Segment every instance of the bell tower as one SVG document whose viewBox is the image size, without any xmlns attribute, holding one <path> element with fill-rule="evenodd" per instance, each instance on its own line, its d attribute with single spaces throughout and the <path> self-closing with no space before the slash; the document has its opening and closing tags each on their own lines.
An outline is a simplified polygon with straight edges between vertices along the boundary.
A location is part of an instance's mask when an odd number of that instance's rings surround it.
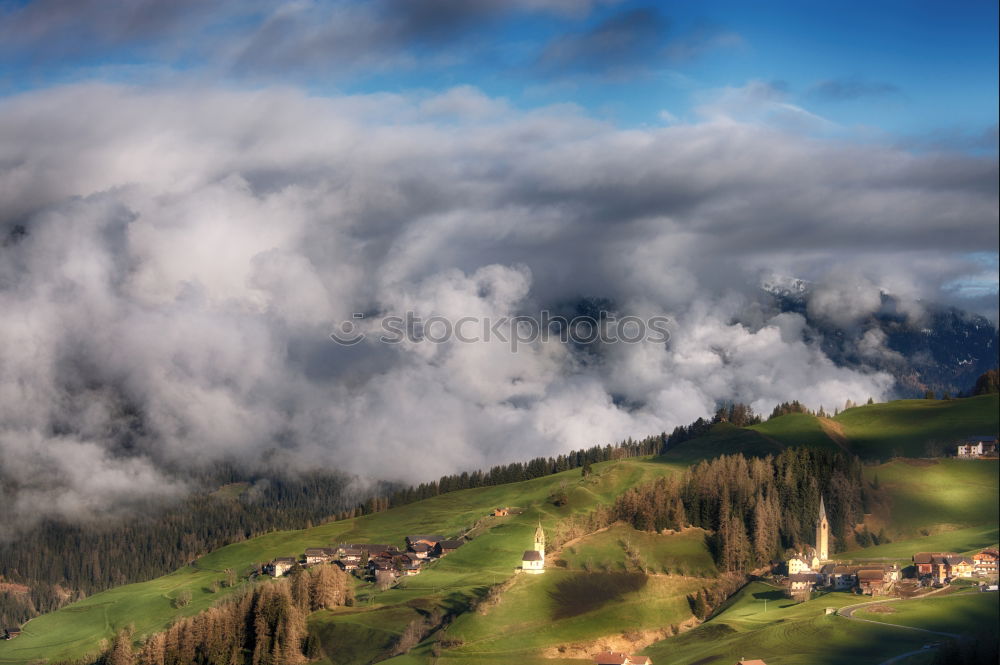
<svg viewBox="0 0 1000 665">
<path fill-rule="evenodd" d="M 534 541 L 534 550 L 539 552 L 544 559 L 545 551 L 545 536 L 539 520 L 539 522 L 535 532 Z"/>
<path fill-rule="evenodd" d="M 821 562 L 829 560 L 829 524 L 826 513 L 823 498 L 821 494 L 816 533 L 816 553 Z"/>
</svg>

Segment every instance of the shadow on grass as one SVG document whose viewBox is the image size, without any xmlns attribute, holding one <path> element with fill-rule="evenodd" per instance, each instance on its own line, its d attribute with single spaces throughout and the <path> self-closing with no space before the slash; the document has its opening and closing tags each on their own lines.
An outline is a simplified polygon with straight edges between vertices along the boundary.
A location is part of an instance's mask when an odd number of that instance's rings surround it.
<svg viewBox="0 0 1000 665">
<path fill-rule="evenodd" d="M 755 599 L 760 600 L 766 599 L 769 600 L 777 600 L 786 599 L 785 593 L 781 590 L 769 590 L 771 591 L 766 591 L 754 593 L 752 595 Z"/>
<path fill-rule="evenodd" d="M 577 616 L 599 608 L 607 603 L 618 600 L 627 593 L 640 590 L 647 584 L 648 578 L 642 573 L 604 573 L 574 575 L 559 582 L 549 595 L 553 602 L 553 619 L 562 619 Z"/>
</svg>

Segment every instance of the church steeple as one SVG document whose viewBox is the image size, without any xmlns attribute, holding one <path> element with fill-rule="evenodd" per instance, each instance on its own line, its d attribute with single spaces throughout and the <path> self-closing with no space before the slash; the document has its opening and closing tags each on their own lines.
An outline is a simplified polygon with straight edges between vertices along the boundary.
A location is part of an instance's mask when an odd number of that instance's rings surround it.
<svg viewBox="0 0 1000 665">
<path fill-rule="evenodd" d="M 816 531 L 816 545 L 815 543 L 816 555 L 820 561 L 827 561 L 829 557 L 829 522 L 827 516 L 823 497 L 821 494 Z"/>
<path fill-rule="evenodd" d="M 538 525 L 535 532 L 534 541 L 534 549 L 539 552 L 544 556 L 545 548 L 545 535 L 539 520 Z"/>
</svg>

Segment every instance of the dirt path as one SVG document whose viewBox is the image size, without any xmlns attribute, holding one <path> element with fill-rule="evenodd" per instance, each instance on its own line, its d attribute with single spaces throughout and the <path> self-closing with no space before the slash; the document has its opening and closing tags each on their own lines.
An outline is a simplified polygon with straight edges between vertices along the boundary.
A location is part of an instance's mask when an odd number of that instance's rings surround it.
<svg viewBox="0 0 1000 665">
<path fill-rule="evenodd" d="M 818 418 L 821 428 L 828 437 L 839 447 L 845 452 L 849 454 L 853 454 L 850 447 L 849 441 L 844 433 L 841 425 L 829 418 Z"/>
</svg>

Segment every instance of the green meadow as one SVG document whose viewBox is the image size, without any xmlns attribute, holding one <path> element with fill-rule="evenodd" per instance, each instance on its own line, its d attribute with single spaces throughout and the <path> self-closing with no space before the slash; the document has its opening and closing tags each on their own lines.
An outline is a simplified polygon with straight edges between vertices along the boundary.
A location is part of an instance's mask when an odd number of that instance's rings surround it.
<svg viewBox="0 0 1000 665">
<path fill-rule="evenodd" d="M 733 597 L 725 610 L 693 630 L 655 644 L 642 652 L 658 664 L 681 665 L 729 665 L 741 659 L 762 659 L 770 665 L 798 665 L 805 663 L 820 665 L 850 664 L 855 665 L 875 665 L 895 655 L 919 648 L 928 641 L 928 636 L 894 627 L 854 621 L 826 612 L 827 607 L 837 608 L 858 602 L 858 597 L 848 593 L 830 593 L 799 604 L 783 597 L 783 590 L 760 582 L 750 584 Z"/>
<path fill-rule="evenodd" d="M 982 593 L 972 589 L 962 592 L 935 596 L 924 599 L 909 600 L 890 603 L 885 606 L 886 611 L 880 612 L 858 610 L 854 616 L 861 618 L 887 623 L 961 635 L 980 631 L 991 628 L 995 629 L 1000 623 L 1000 594 L 993 592 Z"/>
<path fill-rule="evenodd" d="M 929 448 L 953 455 L 955 441 L 964 437 L 980 435 L 996 435 L 1000 422 L 1000 396 L 992 394 L 962 399 L 946 400 L 903 400 L 848 409 L 834 418 L 850 442 L 851 449 L 861 457 L 884 459 L 897 456 L 922 457 L 928 454 Z"/>
<path fill-rule="evenodd" d="M 556 564 L 574 570 L 618 572 L 629 572 L 636 569 L 636 564 L 628 560 L 627 551 L 637 553 L 640 567 L 651 573 L 687 575 L 702 577 L 715 577 L 718 572 L 706 544 L 708 532 L 699 528 L 689 528 L 680 533 L 665 535 L 637 531 L 629 525 L 616 524 L 604 531 L 588 536 L 565 548 Z"/>
</svg>

